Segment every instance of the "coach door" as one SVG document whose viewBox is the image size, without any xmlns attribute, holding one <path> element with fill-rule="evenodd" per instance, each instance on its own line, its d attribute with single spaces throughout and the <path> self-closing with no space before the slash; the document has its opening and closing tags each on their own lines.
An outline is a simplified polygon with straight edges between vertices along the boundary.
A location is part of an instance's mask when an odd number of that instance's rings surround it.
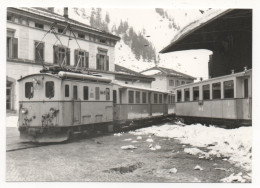
<svg viewBox="0 0 260 188">
<path fill-rule="evenodd" d="M 81 102 L 78 98 L 78 88 L 75 84 L 73 87 L 73 124 L 76 125 L 80 124 L 82 122 L 80 121 L 81 115 Z"/>
</svg>

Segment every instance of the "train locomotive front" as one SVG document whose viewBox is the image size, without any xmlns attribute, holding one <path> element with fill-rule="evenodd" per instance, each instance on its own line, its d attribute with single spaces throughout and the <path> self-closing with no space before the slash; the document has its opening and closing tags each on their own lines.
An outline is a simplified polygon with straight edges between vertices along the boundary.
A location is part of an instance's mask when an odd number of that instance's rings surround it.
<svg viewBox="0 0 260 188">
<path fill-rule="evenodd" d="M 113 117 L 112 102 L 110 94 L 111 88 L 112 90 L 111 80 L 94 76 L 60 71 L 58 74 L 42 73 L 29 75 L 20 79 L 19 84 L 20 95 L 19 98 L 19 125 L 20 137 L 22 141 L 43 142 L 60 142 L 68 140 L 72 133 L 79 132 L 89 133 L 93 128 L 94 125 L 108 128 L 112 123 Z"/>
</svg>

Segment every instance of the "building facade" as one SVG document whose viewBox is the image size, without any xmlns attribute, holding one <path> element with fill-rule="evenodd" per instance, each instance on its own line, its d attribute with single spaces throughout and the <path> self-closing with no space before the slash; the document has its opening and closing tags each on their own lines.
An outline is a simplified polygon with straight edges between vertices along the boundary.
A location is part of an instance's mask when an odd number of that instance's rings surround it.
<svg viewBox="0 0 260 188">
<path fill-rule="evenodd" d="M 156 79 L 154 80 L 156 81 L 152 82 L 152 88 L 161 90 L 169 92 L 173 92 L 175 87 L 186 84 L 191 83 L 193 83 L 196 78 L 193 77 L 176 71 L 175 70 L 157 66 L 148 69 L 141 72 L 142 74 L 151 76 Z"/>
<path fill-rule="evenodd" d="M 68 68 L 81 70 L 85 72 L 97 73 L 115 80 L 115 52 L 114 48 L 117 42 L 120 38 L 104 31 L 99 30 L 69 18 L 68 15 L 60 15 L 53 12 L 53 9 L 33 8 L 13 8 L 9 7 L 7 11 L 6 60 L 7 58 L 6 73 L 6 111 L 17 111 L 18 107 L 18 85 L 17 80 L 22 77 L 29 74 L 38 73 L 44 66 L 46 67 L 56 65 L 64 65 Z"/>
</svg>

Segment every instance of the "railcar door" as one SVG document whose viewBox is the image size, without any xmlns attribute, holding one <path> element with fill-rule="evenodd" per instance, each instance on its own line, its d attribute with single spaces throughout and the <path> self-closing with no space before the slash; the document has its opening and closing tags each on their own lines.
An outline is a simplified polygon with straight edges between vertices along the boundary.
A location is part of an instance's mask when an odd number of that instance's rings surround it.
<svg viewBox="0 0 260 188">
<path fill-rule="evenodd" d="M 73 87 L 73 124 L 76 125 L 80 124 L 81 122 L 81 102 L 78 98 L 78 88 L 75 84 Z"/>
</svg>

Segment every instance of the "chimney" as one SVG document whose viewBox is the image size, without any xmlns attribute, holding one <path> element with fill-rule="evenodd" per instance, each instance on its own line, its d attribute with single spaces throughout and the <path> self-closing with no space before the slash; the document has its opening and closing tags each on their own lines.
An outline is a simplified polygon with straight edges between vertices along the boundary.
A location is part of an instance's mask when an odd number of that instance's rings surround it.
<svg viewBox="0 0 260 188">
<path fill-rule="evenodd" d="M 46 9 L 52 12 L 54 12 L 54 7 L 49 7 Z"/>
<path fill-rule="evenodd" d="M 68 19 L 68 7 L 65 7 L 64 10 L 64 15 L 62 15 L 66 18 L 64 19 Z"/>
</svg>

